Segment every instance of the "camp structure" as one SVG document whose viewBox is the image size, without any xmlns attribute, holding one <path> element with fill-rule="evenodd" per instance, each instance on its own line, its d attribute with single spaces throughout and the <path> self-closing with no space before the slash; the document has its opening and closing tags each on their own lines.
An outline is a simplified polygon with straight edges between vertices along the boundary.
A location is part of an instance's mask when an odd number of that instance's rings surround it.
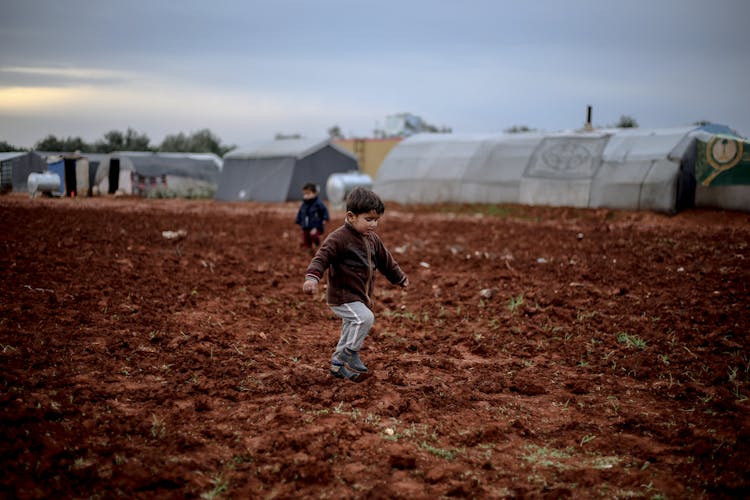
<svg viewBox="0 0 750 500">
<path fill-rule="evenodd" d="M 140 152 L 114 152 L 101 159 L 95 178 L 95 186 L 99 194 L 122 194 L 146 197 L 151 196 L 199 198 L 212 197 L 215 193 L 219 176 L 223 162 L 217 155 L 210 153 L 162 153 Z"/>
<path fill-rule="evenodd" d="M 696 136 L 695 159 L 695 171 L 696 185 L 695 202 L 696 206 L 746 211 L 750 211 L 750 141 L 733 135 L 700 133 Z"/>
<path fill-rule="evenodd" d="M 384 160 L 374 184 L 374 190 L 384 199 L 407 204 L 462 203 L 503 203 L 533 205 L 616 208 L 670 213 L 702 203 L 705 198 L 696 187 L 695 170 L 698 138 L 710 138 L 722 133 L 731 134 L 731 130 L 724 126 L 710 124 L 662 129 L 605 129 L 547 133 L 508 133 L 489 135 L 418 134 L 399 143 Z M 750 210 L 750 197 L 744 196 L 745 209 Z"/>
<path fill-rule="evenodd" d="M 401 137 L 391 137 L 387 138 L 341 138 L 335 139 L 335 144 L 347 150 L 356 156 L 358 163 L 360 172 L 369 176 L 374 179 L 377 175 L 378 170 L 385 158 L 390 152 L 403 138 Z"/>
<path fill-rule="evenodd" d="M 91 196 L 91 169 L 89 158 L 78 153 L 44 153 L 48 170 L 58 175 L 60 179 L 60 186 L 56 193 L 63 196 L 73 197 L 78 196 Z"/>
<path fill-rule="evenodd" d="M 358 171 L 358 163 L 356 157 L 350 152 L 326 139 L 282 139 L 255 143 L 245 148 L 231 152 L 224 156 L 224 165 L 215 199 L 225 201 L 250 201 L 277 202 L 302 200 L 302 186 L 309 182 L 319 186 L 321 199 L 327 199 L 326 184 L 328 177 L 335 173 Z"/>
<path fill-rule="evenodd" d="M 0 193 L 6 193 L 11 191 L 20 192 L 28 192 L 28 187 L 27 183 L 29 174 L 34 173 L 43 173 L 46 169 L 46 164 L 42 156 L 34 152 L 0 152 Z"/>
<path fill-rule="evenodd" d="M 76 177 L 75 182 L 68 182 L 69 185 L 74 186 L 78 185 L 77 196 L 90 196 L 94 193 L 92 190 L 95 184 L 96 171 L 102 158 L 106 157 L 106 154 L 98 153 L 64 152 L 40 151 L 38 153 L 44 157 L 48 165 L 48 170 L 55 172 L 60 176 L 61 182 L 60 194 L 70 195 L 70 190 L 66 190 L 65 166 L 65 161 L 68 160 L 68 172 L 71 168 L 75 171 Z M 88 172 L 84 172 L 82 168 L 72 166 L 71 161 L 75 161 L 78 164 L 88 164 Z M 81 189 L 81 188 L 85 178 L 85 190 Z"/>
</svg>

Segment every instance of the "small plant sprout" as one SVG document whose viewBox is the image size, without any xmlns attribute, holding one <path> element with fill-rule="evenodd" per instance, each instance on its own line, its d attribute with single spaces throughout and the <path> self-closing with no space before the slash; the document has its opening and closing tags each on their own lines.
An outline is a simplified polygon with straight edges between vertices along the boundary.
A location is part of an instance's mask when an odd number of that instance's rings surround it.
<svg viewBox="0 0 750 500">
<path fill-rule="evenodd" d="M 379 415 L 371 413 L 368 412 L 366 416 L 365 417 L 365 423 L 372 425 L 378 425 L 380 422 L 381 417 Z"/>
<path fill-rule="evenodd" d="M 581 322 L 587 319 L 595 317 L 598 313 L 595 311 L 590 312 L 578 311 L 577 314 L 576 318 L 578 322 Z"/>
<path fill-rule="evenodd" d="M 515 313 L 516 309 L 524 303 L 524 298 L 523 294 L 521 294 L 515 297 L 511 297 L 508 302 L 507 308 L 512 312 L 510 313 Z"/>
<path fill-rule="evenodd" d="M 587 435 L 583 436 L 580 442 L 580 446 L 583 447 L 583 445 L 584 445 L 590 442 L 597 437 L 588 433 Z"/>
<path fill-rule="evenodd" d="M 616 396 L 610 396 L 607 398 L 610 402 L 610 404 L 613 409 L 614 413 L 617 414 L 619 413 L 619 402 Z"/>
<path fill-rule="evenodd" d="M 456 455 L 456 451 L 433 447 L 433 446 L 424 441 L 422 441 L 420 445 L 422 448 L 436 456 L 443 458 L 447 460 L 453 460 Z"/>
<path fill-rule="evenodd" d="M 221 474 L 212 479 L 213 489 L 200 495 L 201 498 L 205 500 L 212 500 L 218 498 L 222 493 L 226 492 L 228 488 L 228 484 Z"/>
<path fill-rule="evenodd" d="M 735 399 L 739 402 L 743 402 L 748 400 L 748 396 L 739 392 L 739 385 L 735 385 L 733 393 L 735 397 Z"/>
<path fill-rule="evenodd" d="M 2 353 L 10 352 L 18 350 L 16 348 L 10 345 L 2 344 L 0 344 L 0 348 L 2 351 Z"/>
<path fill-rule="evenodd" d="M 347 415 L 353 420 L 357 420 L 361 415 L 361 411 L 357 408 L 353 408 L 348 412 L 343 409 L 343 401 L 334 407 L 333 412 L 336 414 Z"/>
<path fill-rule="evenodd" d="M 152 437 L 157 439 L 161 439 L 165 435 L 166 431 L 165 424 L 156 414 L 152 414 L 152 423 L 150 431 Z"/>
<path fill-rule="evenodd" d="M 617 340 L 624 345 L 629 348 L 633 347 L 643 351 L 646 347 L 646 341 L 635 335 L 631 335 L 625 332 L 619 332 L 617 335 Z"/>
</svg>

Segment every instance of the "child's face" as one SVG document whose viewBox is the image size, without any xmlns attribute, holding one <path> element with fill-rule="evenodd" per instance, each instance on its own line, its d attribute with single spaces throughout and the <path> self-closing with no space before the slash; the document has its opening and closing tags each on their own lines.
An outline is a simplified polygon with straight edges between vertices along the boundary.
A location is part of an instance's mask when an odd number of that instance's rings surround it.
<svg viewBox="0 0 750 500">
<path fill-rule="evenodd" d="M 381 216 L 375 210 L 369 212 L 355 215 L 351 212 L 347 212 L 347 220 L 358 232 L 364 235 L 376 230 Z"/>
<path fill-rule="evenodd" d="M 307 190 L 303 190 L 303 199 L 308 200 L 312 199 L 316 197 L 316 193 L 313 191 Z"/>
</svg>

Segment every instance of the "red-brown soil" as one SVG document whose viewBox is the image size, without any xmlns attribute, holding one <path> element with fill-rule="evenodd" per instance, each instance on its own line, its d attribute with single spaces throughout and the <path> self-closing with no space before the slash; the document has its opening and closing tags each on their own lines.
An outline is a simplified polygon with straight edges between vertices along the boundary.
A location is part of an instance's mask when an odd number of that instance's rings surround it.
<svg viewBox="0 0 750 500">
<path fill-rule="evenodd" d="M 529 207 L 388 207 L 378 232 L 410 277 L 411 288 L 398 290 L 380 276 L 376 290 L 376 325 L 361 353 L 374 375 L 360 384 L 330 377 L 326 368 L 340 328 L 321 295 L 309 298 L 300 291 L 309 257 L 299 248 L 294 204 L 263 205 L 174 200 L 106 199 L 33 199 L 13 194 L 0 198 L 0 358 L 2 365 L 0 393 L 0 496 L 26 498 L 376 498 L 499 497 L 710 498 L 750 495 L 750 343 L 750 213 L 692 210 L 671 217 L 650 213 Z M 182 240 L 166 239 L 162 231 L 187 231 Z M 334 210 L 332 228 L 343 216 Z"/>
</svg>

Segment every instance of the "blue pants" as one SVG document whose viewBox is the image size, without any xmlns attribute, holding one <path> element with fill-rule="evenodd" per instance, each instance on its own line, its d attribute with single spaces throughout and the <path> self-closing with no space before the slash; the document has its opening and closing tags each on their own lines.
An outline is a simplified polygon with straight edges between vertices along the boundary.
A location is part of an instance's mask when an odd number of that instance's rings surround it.
<svg viewBox="0 0 750 500">
<path fill-rule="evenodd" d="M 351 302 L 336 306 L 330 306 L 333 312 L 342 319 L 342 326 L 340 339 L 337 345 L 334 356 L 347 348 L 353 351 L 359 351 L 374 322 L 374 314 L 366 305 L 361 302 Z"/>
</svg>

